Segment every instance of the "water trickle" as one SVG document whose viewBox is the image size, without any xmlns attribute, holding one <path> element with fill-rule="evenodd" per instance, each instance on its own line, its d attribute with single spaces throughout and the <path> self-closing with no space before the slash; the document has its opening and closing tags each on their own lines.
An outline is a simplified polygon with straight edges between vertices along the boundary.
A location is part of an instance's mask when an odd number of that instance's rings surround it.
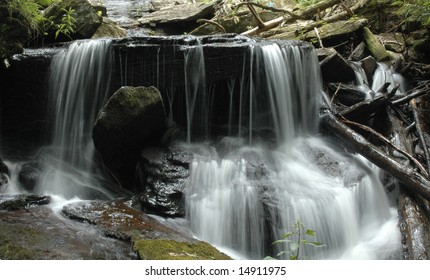
<svg viewBox="0 0 430 280">
<path fill-rule="evenodd" d="M 37 187 L 40 192 L 51 193 L 68 197 L 79 195 L 83 196 L 97 194 L 101 196 L 109 196 L 108 191 L 99 185 L 99 180 L 102 176 L 95 167 L 94 160 L 95 149 L 92 140 L 92 131 L 96 115 L 102 104 L 106 99 L 111 74 L 110 72 L 112 57 L 109 40 L 75 41 L 65 50 L 55 56 L 51 64 L 49 84 L 49 104 L 50 108 L 49 114 L 53 121 L 52 145 L 40 154 L 45 157 L 45 174 Z"/>
<path fill-rule="evenodd" d="M 396 93 L 400 94 L 406 92 L 406 84 L 403 78 L 400 74 L 396 73 L 390 63 L 378 63 L 377 69 L 376 69 L 373 77 L 372 90 L 376 92 L 377 91 L 386 83 L 390 83 L 390 86 L 388 88 L 389 93 L 397 84 L 400 86 Z"/>
</svg>

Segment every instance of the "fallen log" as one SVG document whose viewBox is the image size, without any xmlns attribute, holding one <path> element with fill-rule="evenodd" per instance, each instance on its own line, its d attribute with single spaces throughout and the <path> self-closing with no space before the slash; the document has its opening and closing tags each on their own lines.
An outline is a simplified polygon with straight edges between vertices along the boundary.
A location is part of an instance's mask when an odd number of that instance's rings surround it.
<svg viewBox="0 0 430 280">
<path fill-rule="evenodd" d="M 389 173 L 395 178 L 404 183 L 405 187 L 412 193 L 417 194 L 428 200 L 430 199 L 430 181 L 410 166 L 399 162 L 384 151 L 372 144 L 361 135 L 349 127 L 341 121 L 334 115 L 330 111 L 326 110 L 322 116 L 320 117 L 321 125 L 341 139 L 344 143 L 349 145 L 357 152 L 385 171 Z"/>
<path fill-rule="evenodd" d="M 430 223 L 429 218 L 426 213 L 426 207 L 420 200 L 415 198 L 404 192 L 402 192 L 399 199 L 399 224 L 402 235 L 403 253 L 403 258 L 409 260 L 430 260 L 430 230 L 429 225 Z"/>
<path fill-rule="evenodd" d="M 255 35 L 268 30 L 277 26 L 282 23 L 286 23 L 291 22 L 299 18 L 307 18 L 311 17 L 319 11 L 321 11 L 333 6 L 341 2 L 341 0 L 325 0 L 327 1 L 322 1 L 308 7 L 304 10 L 289 17 L 290 18 L 285 18 L 284 16 L 276 18 L 263 24 L 262 26 L 258 26 L 254 28 L 242 33 L 242 35 L 250 36 Z"/>
</svg>

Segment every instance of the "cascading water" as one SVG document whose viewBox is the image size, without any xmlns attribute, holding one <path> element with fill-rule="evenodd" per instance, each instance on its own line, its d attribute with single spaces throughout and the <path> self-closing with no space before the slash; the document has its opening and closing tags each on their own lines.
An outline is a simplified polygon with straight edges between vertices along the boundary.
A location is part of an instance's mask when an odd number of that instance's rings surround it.
<svg viewBox="0 0 430 280">
<path fill-rule="evenodd" d="M 66 197 L 94 195 L 102 197 L 109 197 L 109 192 L 100 185 L 101 176 L 94 163 L 95 150 L 92 140 L 92 133 L 95 117 L 102 103 L 106 100 L 110 81 L 112 56 L 109 40 L 93 40 L 89 41 L 78 41 L 70 45 L 68 49 L 61 52 L 55 56 L 51 64 L 49 96 L 50 116 L 53 121 L 52 145 L 43 151 L 45 170 L 44 175 L 38 186 L 39 192 L 50 193 Z"/>
<path fill-rule="evenodd" d="M 400 234 L 397 226 L 396 211 L 390 208 L 385 192 L 378 178 L 378 171 L 367 161 L 359 157 L 345 154 L 322 138 L 315 136 L 318 123 L 317 97 L 321 89 L 321 83 L 318 63 L 313 49 L 294 45 L 267 44 L 252 46 L 250 52 L 252 65 L 249 81 L 240 81 L 249 91 L 248 106 L 244 105 L 246 95 L 241 91 L 239 110 L 248 107 L 248 115 L 240 118 L 239 127 L 243 126 L 242 119 L 248 119 L 248 137 L 252 146 L 246 144 L 246 136 L 239 130 L 239 137 L 226 137 L 212 147 L 206 145 L 189 148 L 196 154 L 191 166 L 190 184 L 186 192 L 186 203 L 187 215 L 192 229 L 197 236 L 213 244 L 236 251 L 248 258 L 260 258 L 286 248 L 273 248 L 270 243 L 281 238 L 297 220 L 316 231 L 318 240 L 327 245 L 323 248 L 303 248 L 302 255 L 311 258 L 338 258 L 381 259 L 398 258 L 400 250 Z M 267 128 L 274 130 L 277 142 L 276 148 L 253 140 L 252 131 Z M 269 118 L 266 112 L 273 112 Z"/>
</svg>

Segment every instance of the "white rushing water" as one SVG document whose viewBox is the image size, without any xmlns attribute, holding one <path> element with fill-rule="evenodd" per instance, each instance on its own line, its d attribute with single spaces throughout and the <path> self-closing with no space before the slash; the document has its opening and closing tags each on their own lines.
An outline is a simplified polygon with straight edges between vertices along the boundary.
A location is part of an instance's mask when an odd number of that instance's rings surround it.
<svg viewBox="0 0 430 280">
<path fill-rule="evenodd" d="M 49 85 L 49 95 L 50 117 L 53 121 L 52 144 L 41 153 L 45 158 L 44 175 L 37 186 L 37 190 L 42 193 L 50 193 L 66 197 L 94 195 L 109 197 L 108 191 L 101 186 L 99 180 L 101 176 L 95 166 L 94 161 L 95 150 L 92 139 L 92 131 L 97 112 L 106 99 L 110 82 L 112 54 L 109 40 L 91 40 L 87 41 L 78 41 L 71 44 L 67 49 L 56 55 L 51 63 Z"/>
<path fill-rule="evenodd" d="M 318 236 L 305 238 L 311 241 L 320 241 L 327 246 L 320 248 L 306 247 L 301 250 L 301 257 L 332 259 L 387 259 L 400 257 L 400 238 L 395 209 L 391 208 L 383 187 L 378 177 L 379 171 L 363 158 L 345 153 L 316 134 L 318 125 L 317 97 L 322 89 L 318 64 L 314 51 L 292 45 L 282 46 L 270 44 L 251 48 L 251 75 L 247 87 L 251 105 L 242 104 L 244 92 L 240 92 L 240 108 L 249 106 L 248 115 L 241 118 L 250 120 L 246 124 L 240 123 L 242 127 L 248 125 L 248 136 L 239 131 L 239 137 L 227 137 L 212 146 L 203 145 L 190 147 L 196 156 L 192 162 L 190 185 L 186 192 L 187 217 L 196 236 L 220 247 L 235 251 L 247 258 L 259 259 L 288 248 L 275 247 L 270 244 L 279 239 L 299 220 L 308 228 L 316 231 Z M 268 125 L 275 131 L 277 146 L 253 143 L 252 132 L 261 126 Z M 263 94 L 268 102 L 267 108 L 251 96 Z M 271 112 L 270 121 L 260 120 L 267 117 L 264 110 Z"/>
</svg>

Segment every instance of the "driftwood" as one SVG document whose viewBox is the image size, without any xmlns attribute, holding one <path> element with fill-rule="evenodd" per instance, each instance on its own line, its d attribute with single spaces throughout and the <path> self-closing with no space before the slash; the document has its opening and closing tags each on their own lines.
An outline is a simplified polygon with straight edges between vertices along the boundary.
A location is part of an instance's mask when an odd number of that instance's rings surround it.
<svg viewBox="0 0 430 280">
<path fill-rule="evenodd" d="M 341 139 L 344 143 L 348 144 L 356 151 L 382 169 L 389 173 L 398 180 L 404 183 L 405 187 L 411 192 L 419 195 L 428 200 L 430 199 L 430 181 L 424 176 L 420 174 L 413 168 L 408 165 L 401 163 L 381 149 L 371 143 L 361 135 L 338 119 L 335 115 L 328 110 L 327 109 L 320 119 L 322 126 L 324 127 Z"/>
<path fill-rule="evenodd" d="M 268 30 L 277 26 L 283 23 L 288 23 L 293 21 L 297 19 L 302 19 L 311 17 L 319 11 L 324 10 L 333 6 L 340 3 L 342 0 L 326 0 L 310 6 L 300 12 L 288 17 L 284 17 L 284 16 L 276 18 L 270 21 L 264 23 L 254 28 L 242 33 L 242 35 L 252 36 Z M 312 26 L 311 29 L 312 29 L 319 26 Z M 251 6 L 253 5 L 248 5 Z"/>
</svg>

